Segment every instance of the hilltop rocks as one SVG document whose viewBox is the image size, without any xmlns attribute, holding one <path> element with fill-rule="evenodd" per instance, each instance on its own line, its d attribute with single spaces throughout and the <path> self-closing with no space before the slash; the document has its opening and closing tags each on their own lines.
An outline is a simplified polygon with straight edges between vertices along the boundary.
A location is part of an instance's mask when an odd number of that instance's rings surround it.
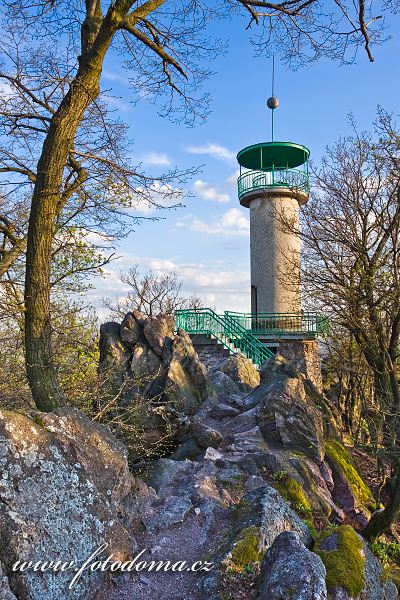
<svg viewBox="0 0 400 600">
<path fill-rule="evenodd" d="M 266 440 L 274 438 L 282 443 L 285 448 L 300 451 L 318 463 L 322 463 L 325 453 L 323 418 L 321 412 L 315 405 L 297 371 L 281 357 L 276 357 L 273 361 L 269 361 L 268 365 L 269 369 L 265 371 L 260 387 L 255 393 L 257 398 L 262 397 L 258 415 L 258 425 L 263 435 Z"/>
<path fill-rule="evenodd" d="M 145 451 L 147 447 L 156 448 L 160 442 L 159 452 L 163 451 L 167 431 L 168 445 L 172 444 L 176 434 L 182 430 L 186 417 L 194 413 L 201 403 L 206 399 L 211 388 L 206 369 L 199 359 L 188 334 L 181 328 L 174 334 L 174 318 L 168 315 L 159 315 L 155 317 L 148 317 L 137 311 L 126 314 L 121 324 L 107 323 L 102 325 L 100 333 L 100 355 L 99 372 L 110 398 L 118 398 L 117 406 L 132 407 L 132 424 L 131 433 L 127 433 L 128 428 L 121 432 L 130 449 L 130 458 L 135 461 L 138 456 L 131 437 L 137 437 L 137 431 L 142 432 L 141 448 Z"/>
<path fill-rule="evenodd" d="M 174 319 L 168 315 L 159 315 L 155 317 L 148 317 L 137 311 L 126 314 L 121 324 L 112 322 L 102 325 L 100 329 L 100 352 L 99 373 L 111 382 L 110 393 L 116 394 L 122 390 L 115 387 L 115 383 L 124 379 L 126 391 L 123 395 L 125 400 L 129 400 L 133 388 L 139 387 L 141 392 L 145 391 L 149 396 L 154 395 L 154 390 L 147 384 L 157 378 L 161 387 L 162 399 L 175 402 L 179 409 L 189 412 L 198 407 L 199 403 L 206 398 L 208 390 L 208 381 L 205 366 L 199 361 L 189 336 L 181 329 L 174 335 Z"/>
<path fill-rule="evenodd" d="M 260 375 L 258 370 L 254 366 L 251 361 L 240 354 L 235 354 L 226 358 L 213 369 L 214 372 L 221 372 L 228 376 L 238 387 L 242 391 L 250 391 L 259 385 L 260 381 Z"/>
<path fill-rule="evenodd" d="M 298 535 L 293 532 L 283 532 L 276 539 L 265 555 L 261 568 L 261 579 L 258 591 L 257 600 L 280 600 L 288 598 L 295 600 L 327 600 L 327 592 L 325 580 L 326 570 L 320 558 L 315 554 L 309 551 L 299 539 Z"/>
<path fill-rule="evenodd" d="M 89 598 L 105 578 L 105 573 L 86 571 L 73 589 L 68 589 L 74 572 L 35 571 L 13 572 L 12 567 L 16 561 L 74 561 L 77 567 L 104 543 L 108 544 L 106 555 L 113 553 L 116 559 L 127 560 L 131 558 L 135 542 L 128 531 L 133 497 L 134 480 L 128 470 L 126 452 L 105 427 L 95 424 L 74 409 L 62 409 L 56 414 L 36 414 L 33 420 L 21 414 L 8 411 L 0 411 L 0 536 L 0 564 L 4 570 L 0 577 L 0 584 L 5 592 L 2 598 L 13 598 L 11 592 L 20 600 L 53 600 L 57 598 L 79 599 Z"/>
</svg>

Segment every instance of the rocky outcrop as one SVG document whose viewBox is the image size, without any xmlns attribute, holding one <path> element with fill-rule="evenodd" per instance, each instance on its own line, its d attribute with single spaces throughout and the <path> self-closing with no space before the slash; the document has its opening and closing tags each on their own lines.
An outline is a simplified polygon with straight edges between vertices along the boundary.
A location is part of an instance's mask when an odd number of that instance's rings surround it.
<svg viewBox="0 0 400 600">
<path fill-rule="evenodd" d="M 250 391 L 259 385 L 260 381 L 260 374 L 251 361 L 240 354 L 235 354 L 226 358 L 213 369 L 211 370 L 214 372 L 218 371 L 223 373 L 229 377 L 240 389 L 242 391 Z"/>
<path fill-rule="evenodd" d="M 322 463 L 325 453 L 323 418 L 321 412 L 315 405 L 312 398 L 308 393 L 303 381 L 293 366 L 280 357 L 276 357 L 273 361 L 268 362 L 268 368 L 264 371 L 262 382 L 256 393 L 257 398 L 262 397 L 258 417 L 258 425 L 263 435 L 266 440 L 273 438 L 282 443 L 285 448 L 300 451 L 314 460 L 318 463 Z"/>
<path fill-rule="evenodd" d="M 211 369 L 217 393 L 203 402 L 189 419 L 190 424 L 182 443 L 170 457 L 157 460 L 146 475 L 146 486 L 136 510 L 139 529 L 143 532 L 137 543 L 149 549 L 149 556 L 159 558 L 164 554 L 177 560 L 196 561 L 204 557 L 215 565 L 210 573 L 161 574 L 153 573 L 126 581 L 121 591 L 106 588 L 101 600 L 140 600 L 147 598 L 174 600 L 178 597 L 187 600 L 219 600 L 226 597 L 266 600 L 326 600 L 328 587 L 336 593 L 347 593 L 343 587 L 335 591 L 331 585 L 329 560 L 326 577 L 323 557 L 313 551 L 319 530 L 343 523 L 346 517 L 335 491 L 337 480 L 331 465 L 332 439 L 326 441 L 324 430 L 327 426 L 322 397 L 308 378 L 281 356 L 268 362 L 262 373 L 261 384 L 249 393 L 221 371 Z M 392 600 L 393 586 L 380 583 L 380 574 L 368 568 L 371 581 L 382 594 L 379 600 Z M 343 477 L 359 488 L 360 481 L 353 477 L 348 467 L 342 464 Z M 261 582 L 255 577 L 261 563 Z M 344 555 L 351 564 L 351 553 L 348 549 Z M 357 600 L 373 600 L 371 595 Z"/>
<path fill-rule="evenodd" d="M 299 600 L 327 600 L 327 592 L 325 580 L 326 571 L 322 561 L 317 555 L 307 549 L 294 532 L 283 532 L 277 537 L 265 556 L 261 566 L 261 577 L 258 591 L 257 600 L 280 600 L 284 599 Z"/>
<path fill-rule="evenodd" d="M 0 540 L 0 566 L 0 585 L 5 594 L 0 597 L 13 599 L 13 594 L 20 600 L 53 600 L 57 598 L 79 599 L 90 598 L 105 578 L 105 573 L 85 571 L 73 589 L 68 589 L 75 572 L 67 571 L 62 572 L 26 570 L 22 573 L 11 569 L 16 561 L 72 561 L 78 566 L 103 544 L 108 544 L 105 557 L 112 553 L 121 561 L 131 558 L 135 542 L 129 529 L 134 499 L 134 480 L 128 470 L 126 450 L 104 426 L 95 424 L 76 410 L 63 409 L 54 414 L 37 414 L 32 418 L 8 411 L 0 411 Z"/>
<path fill-rule="evenodd" d="M 174 334 L 174 318 L 167 315 L 159 315 L 155 317 L 148 317 L 137 311 L 126 314 L 121 324 L 107 323 L 101 326 L 99 373 L 106 391 L 105 403 L 114 398 L 110 415 L 115 423 L 122 422 L 115 417 L 122 406 L 124 427 L 115 426 L 115 433 L 123 437 L 129 448 L 131 461 L 137 461 L 151 448 L 151 455 L 155 456 L 174 444 L 175 436 L 183 430 L 188 416 L 195 412 L 211 391 L 211 387 L 205 367 L 199 360 L 189 336 L 184 330 L 180 329 Z M 103 419 L 107 422 L 107 414 Z"/>
</svg>

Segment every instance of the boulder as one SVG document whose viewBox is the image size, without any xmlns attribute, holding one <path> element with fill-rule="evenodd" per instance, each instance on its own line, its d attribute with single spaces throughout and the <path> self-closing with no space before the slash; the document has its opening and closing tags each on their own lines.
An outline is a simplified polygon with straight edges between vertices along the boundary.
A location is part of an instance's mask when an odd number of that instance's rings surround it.
<svg viewBox="0 0 400 600">
<path fill-rule="evenodd" d="M 217 420 L 221 420 L 227 418 L 233 418 L 239 415 L 240 411 L 236 408 L 232 406 L 226 404 L 218 403 L 213 406 L 209 413 L 212 418 Z"/>
<path fill-rule="evenodd" d="M 210 391 L 206 368 L 199 360 L 189 335 L 180 327 L 172 342 L 171 355 L 171 359 L 169 364 L 165 383 L 164 394 L 167 400 L 172 403 L 177 410 L 189 415 L 193 413 L 207 397 Z"/>
<path fill-rule="evenodd" d="M 226 536 L 226 540 L 210 559 L 215 565 L 214 571 L 201 582 L 203 598 L 213 600 L 220 597 L 217 591 L 221 585 L 223 578 L 223 574 L 226 570 L 243 571 L 248 564 L 262 560 L 267 549 L 271 547 L 278 536 L 285 531 L 294 531 L 305 546 L 310 547 L 313 542 L 312 538 L 306 526 L 278 492 L 271 485 L 265 484 L 244 494 L 234 510 Z"/>
<path fill-rule="evenodd" d="M 296 370 L 292 370 L 282 358 L 278 357 L 273 361 L 269 361 L 274 375 L 268 374 L 267 379 L 263 380 L 257 392 L 258 398 L 262 393 L 262 400 L 259 406 L 258 419 L 258 425 L 265 439 L 280 441 L 285 448 L 300 451 L 318 463 L 322 463 L 325 453 L 323 418 L 321 412 L 315 405 L 312 400 L 307 394 L 303 381 Z"/>
<path fill-rule="evenodd" d="M 228 375 L 219 370 L 210 371 L 210 378 L 216 392 L 219 398 L 223 399 L 229 396 L 236 395 L 240 393 L 239 387 L 237 385 Z"/>
<path fill-rule="evenodd" d="M 369 548 L 367 542 L 348 525 L 344 525 L 340 527 L 325 531 L 316 545 L 315 551 L 318 553 L 325 565 L 327 573 L 326 580 L 329 597 L 333 600 L 397 600 L 398 596 L 397 590 L 393 582 L 385 578 L 382 566 Z"/>
<path fill-rule="evenodd" d="M 251 361 L 240 354 L 235 354 L 228 357 L 214 369 L 220 371 L 226 375 L 243 391 L 250 391 L 259 385 L 260 381 L 260 376 L 259 372 Z"/>
<path fill-rule="evenodd" d="M 211 428 L 206 425 L 200 420 L 194 419 L 191 424 L 190 430 L 190 434 L 195 442 L 198 446 L 205 449 L 209 447 L 218 448 L 222 444 L 223 440 L 223 436 L 217 431 Z"/>
<path fill-rule="evenodd" d="M 360 475 L 349 451 L 338 440 L 332 439 L 328 439 L 326 443 L 326 460 L 331 470 L 333 483 L 332 497 L 344 511 L 357 521 L 364 527 L 366 526 L 370 513 L 367 507 L 375 501 L 369 488 Z"/>
<path fill-rule="evenodd" d="M 120 329 L 120 336 L 123 343 L 131 349 L 133 349 L 135 345 L 143 334 L 143 325 L 140 321 L 135 318 L 135 314 L 130 312 L 126 314 L 121 324 Z"/>
<path fill-rule="evenodd" d="M 172 315 L 160 314 L 155 317 L 148 317 L 145 322 L 144 327 L 144 334 L 148 344 L 155 353 L 159 356 L 162 356 L 165 344 L 167 338 L 171 340 L 174 336 L 175 319 Z"/>
<path fill-rule="evenodd" d="M 169 315 L 159 315 L 155 317 L 147 317 L 136 310 L 127 314 L 120 325 L 116 323 L 106 323 L 100 327 L 100 358 L 99 371 L 106 384 L 105 399 L 108 403 L 110 396 L 115 399 L 115 403 L 109 405 L 108 411 L 102 415 L 103 421 L 112 420 L 115 432 L 125 440 L 129 449 L 131 462 L 138 462 L 150 453 L 152 457 L 159 456 L 172 448 L 184 433 L 187 427 L 186 423 L 188 416 L 193 415 L 212 390 L 205 366 L 200 362 L 191 340 L 187 333 L 181 329 L 174 335 L 174 318 Z"/>
<path fill-rule="evenodd" d="M 297 600 L 327 600 L 327 592 L 325 580 L 326 572 L 323 562 L 317 555 L 307 549 L 294 532 L 283 532 L 275 540 L 270 549 L 266 552 L 261 567 L 261 577 L 256 600 L 280 600 L 284 599 Z"/>
<path fill-rule="evenodd" d="M 135 346 L 131 358 L 130 367 L 130 371 L 134 379 L 142 383 L 142 387 L 147 388 L 149 387 L 149 383 L 156 379 L 158 380 L 163 370 L 162 366 L 162 362 L 159 356 L 155 353 L 153 349 L 147 345 L 145 341 L 138 341 Z"/>
<path fill-rule="evenodd" d="M 0 561 L 3 569 L 2 584 L 4 590 L 4 574 L 8 579 L 9 587 L 19 600 L 90 599 L 106 577 L 106 573 L 85 571 L 73 589 L 68 589 L 74 572 L 35 571 L 13 572 L 12 568 L 16 561 L 73 561 L 78 566 L 104 543 L 109 544 L 103 559 L 113 553 L 117 560 L 131 560 L 135 543 L 128 529 L 130 522 L 130 508 L 134 502 L 133 492 L 134 480 L 128 470 L 126 452 L 106 428 L 92 423 L 77 411 L 62 409 L 59 413 L 51 415 L 39 413 L 32 418 L 9 411 L 0 411 L 0 519 Z"/>
<path fill-rule="evenodd" d="M 144 513 L 142 518 L 142 522 L 147 532 L 151 533 L 160 529 L 164 529 L 171 526 L 183 522 L 188 515 L 192 511 L 193 506 L 189 498 L 181 496 L 170 496 L 168 497 L 158 499 L 151 504 Z"/>
<path fill-rule="evenodd" d="M 360 596 L 360 600 L 397 600 L 399 596 L 396 586 L 392 580 L 386 578 L 381 564 L 375 555 L 371 551 L 366 541 L 362 540 L 364 545 L 365 565 L 364 571 L 365 583 L 365 587 Z"/>
<path fill-rule="evenodd" d="M 120 324 L 113 322 L 108 322 L 100 326 L 100 337 L 99 346 L 100 354 L 98 371 L 104 382 L 104 387 L 111 396 L 117 395 L 123 387 L 128 374 L 131 351 L 121 338 L 121 333 Z"/>
</svg>

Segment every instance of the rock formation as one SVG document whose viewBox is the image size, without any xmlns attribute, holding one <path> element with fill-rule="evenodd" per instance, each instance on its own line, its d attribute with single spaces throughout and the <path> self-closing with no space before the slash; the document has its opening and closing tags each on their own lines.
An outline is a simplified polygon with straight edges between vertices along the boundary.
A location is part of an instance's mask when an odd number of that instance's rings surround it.
<svg viewBox="0 0 400 600">
<path fill-rule="evenodd" d="M 99 372 L 106 390 L 105 404 L 115 397 L 112 414 L 117 414 L 120 407 L 124 408 L 124 418 L 128 413 L 127 407 L 131 409 L 131 427 L 116 429 L 117 433 L 124 438 L 129 448 L 131 461 L 135 461 L 149 450 L 153 456 L 164 452 L 166 448 L 173 446 L 176 435 L 185 429 L 186 417 L 194 413 L 211 392 L 211 387 L 205 367 L 199 360 L 189 336 L 181 328 L 174 334 L 174 319 L 166 314 L 155 317 L 148 317 L 137 311 L 126 314 L 121 324 L 112 322 L 102 325 L 100 331 L 100 357 Z M 138 435 L 142 437 L 139 449 L 136 443 Z"/>
<path fill-rule="evenodd" d="M 128 468 L 126 450 L 110 433 L 106 427 L 95 424 L 77 410 L 65 408 L 51 414 L 37 414 L 30 418 L 11 411 L 0 411 L 0 587 L 2 600 L 16 598 L 20 600 L 55 600 L 59 598 L 77 599 L 90 598 L 104 580 L 105 574 L 85 572 L 72 590 L 68 589 L 75 572 L 41 572 L 30 570 L 20 573 L 11 569 L 16 561 L 74 561 L 79 567 L 101 544 L 108 543 L 107 553 L 125 560 L 132 556 L 135 543 L 131 527 L 135 482 Z"/>
<path fill-rule="evenodd" d="M 175 334 L 172 319 L 160 316 L 149 320 L 139 313 L 129 313 L 121 323 L 102 326 L 100 372 L 104 379 L 109 400 L 116 397 L 116 407 L 131 407 L 143 400 L 141 418 L 148 436 L 162 435 L 166 414 L 175 414 L 176 421 L 170 420 L 175 443 L 171 453 L 153 461 L 139 479 L 129 473 L 126 448 L 106 426 L 95 423 L 74 408 L 62 408 L 53 413 L 19 414 L 0 410 L 0 600 L 146 600 L 328 600 L 397 600 L 398 592 L 369 548 L 349 522 L 359 527 L 368 518 L 373 498 L 339 436 L 334 417 L 324 396 L 308 375 L 282 357 L 272 358 L 258 374 L 242 357 L 222 358 L 220 364 L 213 364 L 208 374 L 196 355 L 189 337 L 181 329 Z M 73 590 L 69 590 L 70 573 L 14 572 L 14 561 L 74 560 L 80 563 L 105 541 L 116 557 L 128 559 L 143 550 L 142 561 L 186 561 L 187 568 L 176 571 L 143 571 L 108 576 L 100 571 L 86 571 Z M 189 567 L 198 560 L 214 565 L 212 569 L 194 572 Z"/>
</svg>

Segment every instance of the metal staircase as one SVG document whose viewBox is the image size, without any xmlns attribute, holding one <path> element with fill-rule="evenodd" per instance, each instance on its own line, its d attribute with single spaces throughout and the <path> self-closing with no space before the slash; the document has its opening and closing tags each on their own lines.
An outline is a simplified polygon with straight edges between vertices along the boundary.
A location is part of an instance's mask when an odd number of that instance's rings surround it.
<svg viewBox="0 0 400 600">
<path fill-rule="evenodd" d="M 252 361 L 255 366 L 260 368 L 264 362 L 274 355 L 266 346 L 259 341 L 257 337 L 243 327 L 234 316 L 228 314 L 220 315 L 209 308 L 201 308 L 199 309 L 189 309 L 177 310 L 175 314 L 176 318 L 176 328 L 180 327 L 190 334 L 201 334 L 212 337 L 233 353 L 239 352 Z"/>
</svg>

